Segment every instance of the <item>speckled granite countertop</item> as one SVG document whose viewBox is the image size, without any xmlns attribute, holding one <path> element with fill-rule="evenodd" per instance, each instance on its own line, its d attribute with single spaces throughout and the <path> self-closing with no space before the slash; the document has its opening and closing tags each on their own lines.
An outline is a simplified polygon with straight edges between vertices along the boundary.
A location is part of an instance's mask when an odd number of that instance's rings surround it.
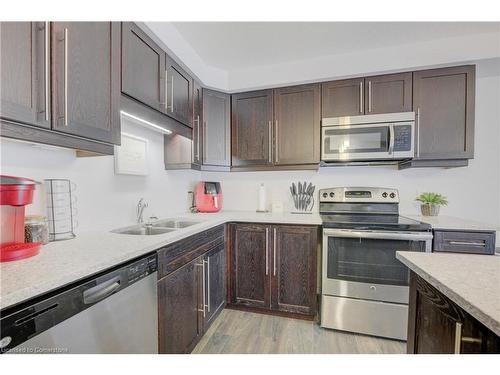
<svg viewBox="0 0 500 375">
<path fill-rule="evenodd" d="M 464 310 L 474 317 L 495 333 L 500 336 L 500 256 L 476 255 L 470 254 L 431 253 L 409 252 L 397 252 L 396 257 L 418 275 L 448 297 Z"/>
<path fill-rule="evenodd" d="M 0 263 L 0 310 L 36 296 L 87 277 L 158 249 L 169 244 L 227 222 L 250 222 L 321 225 L 321 218 L 317 213 L 300 215 L 284 213 L 280 214 L 230 211 L 213 214 L 190 214 L 176 215 L 171 217 L 195 220 L 200 220 L 199 224 L 164 234 L 148 236 L 117 234 L 106 231 L 79 233 L 75 239 L 50 243 L 44 246 L 37 256 L 14 262 Z"/>
</svg>

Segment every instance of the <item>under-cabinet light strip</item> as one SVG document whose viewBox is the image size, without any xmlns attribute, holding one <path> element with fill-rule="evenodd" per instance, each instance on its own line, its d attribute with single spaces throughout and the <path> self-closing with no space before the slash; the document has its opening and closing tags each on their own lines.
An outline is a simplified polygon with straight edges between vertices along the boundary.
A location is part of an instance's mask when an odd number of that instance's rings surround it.
<svg viewBox="0 0 500 375">
<path fill-rule="evenodd" d="M 167 134 L 171 134 L 173 132 L 171 131 L 151 122 L 148 121 L 136 116 L 122 110 L 120 113 L 125 116 L 132 119 L 137 121 L 152 128 L 157 131 Z"/>
</svg>

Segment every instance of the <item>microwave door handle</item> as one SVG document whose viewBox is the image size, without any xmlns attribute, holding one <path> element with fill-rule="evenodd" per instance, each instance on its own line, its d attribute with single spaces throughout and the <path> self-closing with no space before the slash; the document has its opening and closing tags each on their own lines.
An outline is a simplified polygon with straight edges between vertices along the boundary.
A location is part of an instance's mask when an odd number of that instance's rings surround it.
<svg viewBox="0 0 500 375">
<path fill-rule="evenodd" d="M 393 154 L 395 135 L 394 130 L 394 126 L 395 125 L 391 124 L 389 126 L 389 145 L 388 154 L 391 155 Z"/>
</svg>

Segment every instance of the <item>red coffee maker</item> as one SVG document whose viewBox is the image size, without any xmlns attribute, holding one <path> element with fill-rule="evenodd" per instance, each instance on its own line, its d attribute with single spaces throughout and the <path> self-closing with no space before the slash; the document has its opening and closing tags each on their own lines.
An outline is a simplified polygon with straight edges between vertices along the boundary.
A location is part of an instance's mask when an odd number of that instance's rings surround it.
<svg viewBox="0 0 500 375">
<path fill-rule="evenodd" d="M 222 206 L 222 195 L 221 186 L 219 182 L 212 182 L 200 181 L 196 186 L 194 193 L 194 204 L 195 208 L 198 212 L 202 212 L 206 213 L 211 212 L 217 212 L 221 210 Z"/>
<path fill-rule="evenodd" d="M 33 193 L 37 182 L 33 180 L 19 177 L 0 175 L 0 209 L 1 227 L 0 250 L 0 262 L 16 260 L 26 258 L 38 254 L 41 244 L 39 243 L 25 243 L 25 234 L 24 230 L 25 218 L 25 206 L 32 203 L 33 199 Z"/>
</svg>

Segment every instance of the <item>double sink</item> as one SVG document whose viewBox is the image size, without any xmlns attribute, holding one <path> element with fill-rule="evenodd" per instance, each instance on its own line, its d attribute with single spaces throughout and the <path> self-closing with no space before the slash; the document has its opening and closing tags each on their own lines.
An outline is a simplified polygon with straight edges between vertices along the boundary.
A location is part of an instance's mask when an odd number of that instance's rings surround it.
<svg viewBox="0 0 500 375">
<path fill-rule="evenodd" d="M 176 230 L 192 226 L 200 223 L 200 221 L 196 221 L 180 219 L 166 219 L 162 220 L 158 220 L 151 223 L 144 224 L 140 224 L 124 228 L 117 229 L 112 231 L 113 233 L 133 235 L 156 235 L 168 233 Z"/>
</svg>

